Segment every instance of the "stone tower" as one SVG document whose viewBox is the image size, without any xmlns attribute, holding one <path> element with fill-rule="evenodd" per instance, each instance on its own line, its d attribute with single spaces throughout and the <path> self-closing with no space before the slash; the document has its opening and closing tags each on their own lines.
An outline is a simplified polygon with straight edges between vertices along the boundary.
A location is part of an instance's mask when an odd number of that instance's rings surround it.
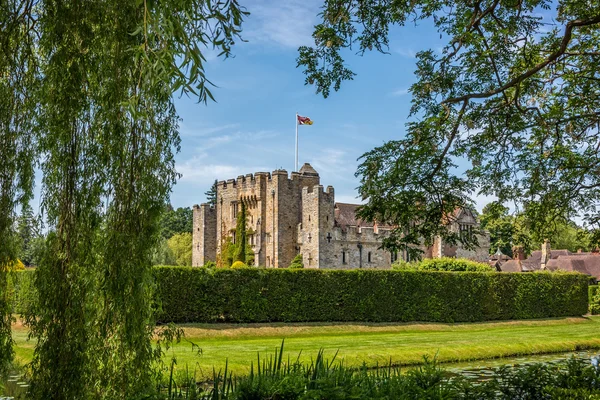
<svg viewBox="0 0 600 400">
<path fill-rule="evenodd" d="M 292 172 L 290 177 L 285 170 L 276 170 L 271 173 L 263 172 L 238 176 L 237 179 L 217 182 L 217 204 L 214 213 L 214 229 L 203 221 L 212 221 L 212 214 L 208 217 L 200 205 L 196 219 L 196 207 L 194 211 L 193 266 L 201 266 L 207 261 L 215 261 L 228 238 L 235 241 L 235 234 L 237 214 L 241 209 L 241 202 L 245 204 L 247 217 L 246 226 L 248 233 L 248 243 L 254 254 L 255 264 L 268 267 L 287 267 L 298 252 L 299 248 L 296 241 L 298 225 L 302 218 L 302 191 L 304 187 L 311 188 L 321 182 L 318 173 L 308 164 L 304 164 L 299 172 Z M 207 239 L 214 237 L 214 244 Z M 205 249 L 212 245 L 210 252 Z"/>
<path fill-rule="evenodd" d="M 216 247 L 217 239 L 216 209 L 205 203 L 199 206 L 194 204 L 193 211 L 193 232 L 192 239 L 193 243 L 192 260 L 192 266 L 202 266 L 207 262 L 216 260 Z"/>
<path fill-rule="evenodd" d="M 334 190 L 332 186 L 327 186 L 326 192 L 321 184 L 310 188 L 305 186 L 302 191 L 302 217 L 301 222 L 298 227 L 298 244 L 302 255 L 305 268 L 321 268 L 327 266 L 329 261 L 332 257 L 331 253 L 333 246 L 331 242 L 333 238 L 335 221 L 334 212 Z"/>
</svg>

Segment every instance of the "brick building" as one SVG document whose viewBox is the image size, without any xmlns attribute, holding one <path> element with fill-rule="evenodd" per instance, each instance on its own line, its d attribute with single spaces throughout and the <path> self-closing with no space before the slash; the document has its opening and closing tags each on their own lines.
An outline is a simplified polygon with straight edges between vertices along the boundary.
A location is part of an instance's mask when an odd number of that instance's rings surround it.
<svg viewBox="0 0 600 400">
<path fill-rule="evenodd" d="M 285 170 L 277 170 L 271 173 L 259 172 L 217 183 L 217 207 L 206 204 L 195 205 L 193 211 L 193 266 L 200 266 L 209 261 L 215 261 L 227 237 L 235 238 L 236 220 L 242 201 L 246 207 L 247 219 L 248 243 L 255 255 L 255 265 L 278 268 L 288 266 L 297 254 L 302 254 L 305 268 L 389 268 L 398 256 L 380 248 L 382 238 L 389 234 L 390 228 L 359 220 L 354 214 L 358 205 L 335 202 L 334 189 L 330 185 L 326 188 L 320 185 L 319 174 L 308 164 L 304 164 L 299 172 L 292 172 L 290 177 Z M 479 239 L 480 248 L 473 250 L 466 250 L 460 247 L 445 246 L 438 238 L 432 247 L 424 250 L 424 257 L 457 256 L 484 261 L 488 259 L 489 245 L 489 235 L 482 235 Z M 477 221 L 471 212 L 464 210 L 456 213 L 450 228 L 457 231 L 477 228 Z"/>
</svg>

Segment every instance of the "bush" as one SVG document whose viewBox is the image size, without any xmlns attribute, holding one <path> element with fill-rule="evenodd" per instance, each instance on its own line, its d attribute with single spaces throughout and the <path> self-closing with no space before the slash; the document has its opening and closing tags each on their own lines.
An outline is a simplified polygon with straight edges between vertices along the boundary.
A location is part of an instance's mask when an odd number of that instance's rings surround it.
<svg viewBox="0 0 600 400">
<path fill-rule="evenodd" d="M 303 259 L 302 255 L 300 254 L 298 254 L 292 261 L 288 268 L 293 269 L 302 269 L 304 268 Z"/>
<path fill-rule="evenodd" d="M 409 262 L 399 261 L 393 265 L 393 269 L 403 269 L 425 271 L 448 271 L 463 272 L 467 271 L 474 272 L 492 272 L 496 270 L 487 264 L 474 261 L 468 259 L 444 257 L 444 258 L 427 259 L 416 262 Z"/>
<path fill-rule="evenodd" d="M 246 268 L 248 267 L 244 262 L 240 261 L 235 261 L 231 266 L 232 269 Z"/>
<path fill-rule="evenodd" d="M 589 313 L 593 315 L 597 315 L 600 314 L 600 291 L 598 291 L 598 285 L 591 285 L 588 287 L 589 309 Z"/>
<path fill-rule="evenodd" d="M 359 270 L 273 269 L 214 269 L 175 267 L 155 267 L 157 286 L 157 298 L 163 306 L 158 318 L 161 322 L 284 322 L 369 321 L 392 322 L 426 321 L 437 322 L 469 322 L 492 320 L 526 319 L 584 315 L 588 310 L 588 276 L 576 273 L 507 273 Z"/>
<path fill-rule="evenodd" d="M 36 295 L 34 283 L 35 271 L 36 270 L 31 269 L 27 270 L 20 270 L 9 274 L 9 289 L 11 292 L 11 296 L 13 300 L 12 306 L 14 314 L 23 314 L 30 310 Z"/>
</svg>

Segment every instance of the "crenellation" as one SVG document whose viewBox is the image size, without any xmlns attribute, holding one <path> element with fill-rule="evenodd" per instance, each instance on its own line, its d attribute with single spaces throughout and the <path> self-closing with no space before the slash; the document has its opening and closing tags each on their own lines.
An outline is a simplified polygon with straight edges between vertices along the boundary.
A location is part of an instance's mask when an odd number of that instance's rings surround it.
<svg viewBox="0 0 600 400">
<path fill-rule="evenodd" d="M 217 208 L 212 208 L 206 204 L 194 205 L 193 265 L 198 266 L 220 254 L 224 241 L 235 234 L 237 213 L 242 203 L 246 206 L 250 246 L 254 252 L 255 264 L 272 268 L 286 268 L 298 253 L 302 254 L 305 268 L 330 268 L 337 269 L 360 268 L 389 268 L 398 256 L 380 248 L 382 241 L 393 228 L 374 224 L 366 224 L 355 216 L 356 205 L 335 202 L 335 189 L 330 185 L 324 188 L 316 171 L 307 163 L 300 170 L 289 173 L 282 168 L 271 172 L 257 172 L 218 182 L 217 191 Z M 451 248 L 438 240 L 434 241 L 434 245 L 424 249 L 426 256 L 443 256 L 452 250 L 454 255 L 479 258 L 489 250 L 489 234 L 480 238 L 481 247 L 473 251 L 460 248 Z M 452 223 L 451 230 L 456 231 L 477 223 L 473 214 L 462 212 L 448 218 Z"/>
</svg>

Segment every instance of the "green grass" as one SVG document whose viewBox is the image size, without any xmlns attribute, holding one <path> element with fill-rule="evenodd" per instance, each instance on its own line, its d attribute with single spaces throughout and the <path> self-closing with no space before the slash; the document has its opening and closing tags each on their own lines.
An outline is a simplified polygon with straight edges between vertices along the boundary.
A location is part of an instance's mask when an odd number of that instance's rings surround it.
<svg viewBox="0 0 600 400">
<path fill-rule="evenodd" d="M 180 370 L 187 364 L 202 376 L 212 376 L 212 368 L 223 368 L 227 359 L 230 371 L 239 374 L 247 373 L 251 362 L 256 362 L 258 352 L 263 358 L 281 345 L 281 340 L 285 338 L 286 355 L 296 358 L 301 351 L 300 359 L 305 361 L 315 358 L 320 348 L 325 348 L 325 356 L 331 358 L 338 351 L 338 358 L 342 358 L 347 365 L 358 366 L 364 362 L 369 366 L 388 364 L 390 360 L 397 365 L 409 365 L 421 363 L 424 355 L 437 357 L 440 362 L 452 362 L 589 349 L 600 349 L 600 317 L 588 317 L 522 321 L 451 324 L 428 324 L 420 323 L 398 324 L 239 324 L 193 324 L 183 325 L 187 339 L 201 347 L 202 354 L 198 355 L 189 342 L 183 341 L 169 350 L 168 357 L 175 356 Z M 17 361 L 22 363 L 32 358 L 33 342 L 26 342 L 27 330 L 17 326 L 14 330 L 16 345 Z"/>
</svg>

